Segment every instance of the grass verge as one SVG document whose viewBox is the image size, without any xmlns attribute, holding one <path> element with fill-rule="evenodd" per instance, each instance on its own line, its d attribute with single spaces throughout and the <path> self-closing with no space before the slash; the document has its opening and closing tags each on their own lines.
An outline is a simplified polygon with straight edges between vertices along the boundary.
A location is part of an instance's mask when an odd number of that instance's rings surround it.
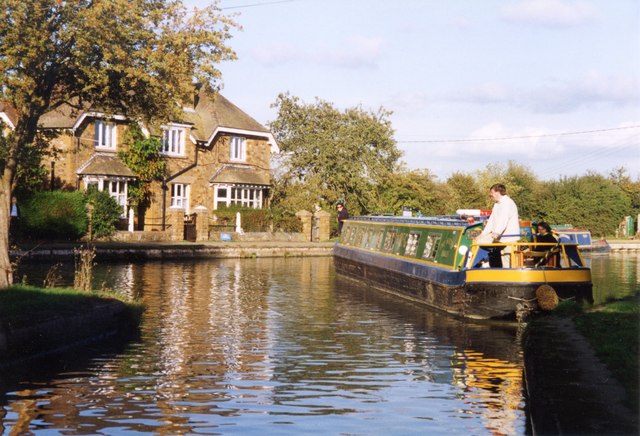
<svg viewBox="0 0 640 436">
<path fill-rule="evenodd" d="M 594 350 L 597 356 L 607 367 L 626 390 L 627 405 L 632 411 L 639 410 L 640 404 L 640 375 L 639 371 L 640 367 L 639 345 L 640 341 L 640 294 L 626 299 L 611 302 L 595 307 L 588 311 L 583 311 L 568 307 L 559 307 L 560 314 L 572 317 L 580 333 L 584 335 Z"/>
</svg>

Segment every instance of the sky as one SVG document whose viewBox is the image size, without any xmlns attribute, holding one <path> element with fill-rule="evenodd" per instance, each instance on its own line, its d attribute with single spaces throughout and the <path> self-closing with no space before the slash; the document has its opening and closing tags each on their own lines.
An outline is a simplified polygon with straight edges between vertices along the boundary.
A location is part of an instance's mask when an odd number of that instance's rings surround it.
<svg viewBox="0 0 640 436">
<path fill-rule="evenodd" d="M 354 107 L 376 112 L 380 107 L 393 112 L 390 118 L 406 169 L 428 169 L 442 182 L 455 172 L 473 173 L 491 164 L 506 165 L 509 161 L 528 166 L 541 181 L 582 175 L 591 170 L 607 176 L 613 169 L 624 167 L 634 180 L 640 180 L 640 0 L 220 0 L 218 6 L 242 26 L 228 42 L 238 55 L 237 61 L 222 63 L 223 95 L 265 126 L 278 116 L 272 106 L 279 94 L 287 92 L 310 105 L 320 98 L 341 110 Z M 202 6 L 203 1 L 190 0 L 185 3 Z"/>
</svg>

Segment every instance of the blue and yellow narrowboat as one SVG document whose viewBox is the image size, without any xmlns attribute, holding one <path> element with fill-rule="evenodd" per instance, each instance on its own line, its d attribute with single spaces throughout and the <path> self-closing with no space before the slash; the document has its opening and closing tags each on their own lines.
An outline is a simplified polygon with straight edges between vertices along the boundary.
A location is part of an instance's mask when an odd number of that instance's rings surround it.
<svg viewBox="0 0 640 436">
<path fill-rule="evenodd" d="M 562 299 L 592 302 L 591 272 L 581 256 L 576 243 L 537 243 L 531 233 L 530 223 L 523 225 L 521 241 L 511 243 L 478 244 L 473 240 L 481 231 L 486 216 L 468 217 L 463 215 L 426 217 L 370 216 L 352 218 L 346 221 L 340 237 L 333 250 L 335 266 L 338 273 L 362 280 L 379 289 L 456 316 L 473 319 L 491 319 L 522 320 L 537 311 L 553 309 Z M 509 258 L 509 265 L 496 265 L 496 259 Z"/>
</svg>

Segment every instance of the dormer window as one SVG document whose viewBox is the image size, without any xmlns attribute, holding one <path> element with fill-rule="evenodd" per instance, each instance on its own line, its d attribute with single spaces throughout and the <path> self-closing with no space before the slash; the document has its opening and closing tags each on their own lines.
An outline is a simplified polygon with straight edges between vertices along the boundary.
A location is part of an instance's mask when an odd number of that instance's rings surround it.
<svg viewBox="0 0 640 436">
<path fill-rule="evenodd" d="M 97 148 L 112 150 L 116 150 L 116 125 L 102 120 L 97 120 L 95 123 L 95 143 Z"/>
<path fill-rule="evenodd" d="M 234 136 L 230 136 L 230 160 L 235 161 L 244 161 L 246 158 L 246 152 L 245 143 L 246 141 L 244 137 Z"/>
<path fill-rule="evenodd" d="M 181 127 L 168 127 L 163 131 L 162 148 L 162 153 L 166 155 L 175 156 L 184 156 L 185 133 L 185 129 Z"/>
</svg>

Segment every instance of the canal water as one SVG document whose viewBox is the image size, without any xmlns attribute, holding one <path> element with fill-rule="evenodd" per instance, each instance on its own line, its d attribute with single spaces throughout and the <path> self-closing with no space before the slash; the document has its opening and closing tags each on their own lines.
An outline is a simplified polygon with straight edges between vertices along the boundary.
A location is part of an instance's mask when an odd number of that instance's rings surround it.
<svg viewBox="0 0 640 436">
<path fill-rule="evenodd" d="M 461 322 L 387 296 L 335 274 L 331 258 L 245 259 L 153 262 L 96 266 L 94 286 L 109 288 L 141 300 L 147 307 L 139 338 L 127 342 L 95 345 L 17 368 L 0 370 L 0 431 L 4 434 L 97 434 L 114 435 L 131 433 L 174 434 L 465 434 L 529 434 L 522 369 L 523 365 L 518 329 Z M 639 257 L 631 253 L 591 257 L 597 302 L 638 292 Z M 24 265 L 20 273 L 31 283 L 39 285 L 50 266 Z M 61 271 L 73 270 L 68 264 Z M 68 284 L 73 278 L 62 276 Z"/>
</svg>

